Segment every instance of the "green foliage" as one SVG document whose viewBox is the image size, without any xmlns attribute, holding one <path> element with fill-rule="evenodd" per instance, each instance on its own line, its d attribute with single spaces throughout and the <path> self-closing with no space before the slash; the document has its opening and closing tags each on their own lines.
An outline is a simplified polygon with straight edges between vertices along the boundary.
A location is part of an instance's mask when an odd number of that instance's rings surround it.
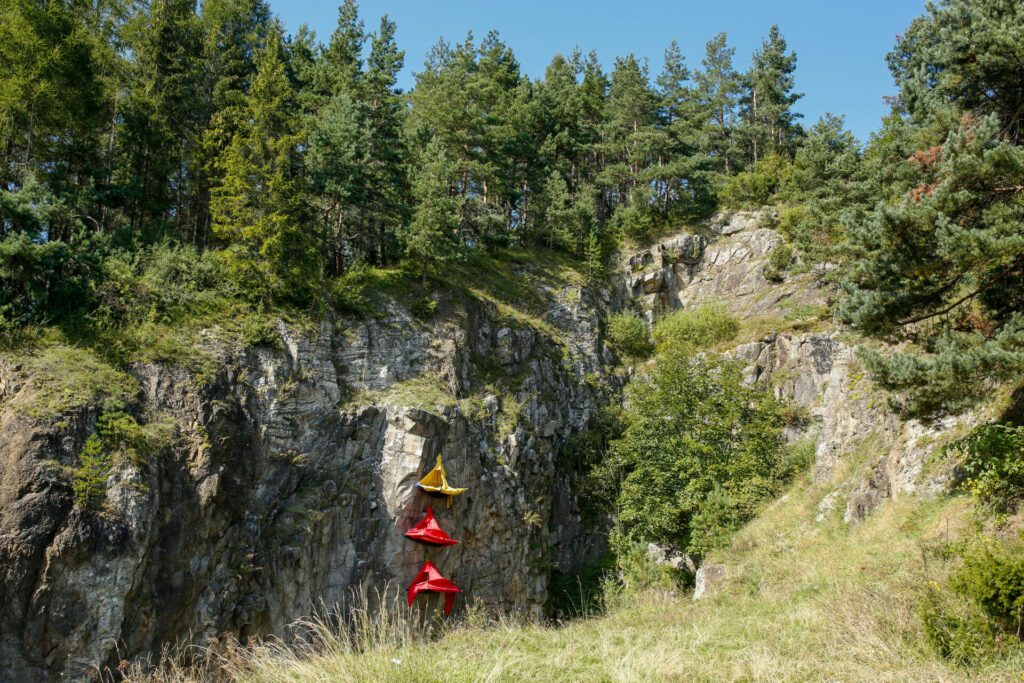
<svg viewBox="0 0 1024 683">
<path fill-rule="evenodd" d="M 463 202 L 457 197 L 451 196 L 448 190 L 454 178 L 454 167 L 437 141 L 431 141 L 424 155 L 424 162 L 417 177 L 414 192 L 418 205 L 405 240 L 407 254 L 420 268 L 424 284 L 431 263 L 442 263 L 452 260 L 459 252 L 460 214 Z"/>
<path fill-rule="evenodd" d="M 708 156 L 718 162 L 720 170 L 728 174 L 741 170 L 741 151 L 737 133 L 738 123 L 738 102 L 743 90 L 742 76 L 733 67 L 734 48 L 728 47 L 726 33 L 720 33 L 706 44 L 702 67 L 694 73 L 699 112 L 701 148 Z"/>
<path fill-rule="evenodd" d="M 438 301 L 430 297 L 421 297 L 413 302 L 410 311 L 415 317 L 425 320 L 430 318 L 435 314 Z"/>
<path fill-rule="evenodd" d="M 1009 542 L 998 542 L 990 538 L 968 546 L 962 554 L 963 563 L 950 579 L 950 588 L 975 602 L 997 626 L 1008 633 L 1021 634 L 1024 630 L 1024 538 Z"/>
<path fill-rule="evenodd" d="M 621 474 L 617 463 L 609 457 L 609 444 L 622 435 L 623 417 L 619 408 L 605 406 L 592 418 L 586 429 L 567 440 L 559 454 L 560 464 L 578 473 L 576 496 L 579 503 L 581 520 L 587 529 L 599 528 L 614 514 Z"/>
<path fill-rule="evenodd" d="M 592 616 L 601 612 L 604 606 L 603 601 L 605 588 L 614 570 L 612 558 L 609 556 L 600 561 L 586 566 L 577 572 L 565 573 L 554 570 L 549 580 L 545 610 L 550 616 L 561 620 Z"/>
<path fill-rule="evenodd" d="M 811 437 L 786 445 L 784 449 L 783 458 L 780 468 L 781 477 L 785 480 L 789 480 L 801 473 L 807 471 L 814 463 L 816 458 L 817 438 Z M 789 425 L 789 406 L 783 406 L 783 420 Z"/>
<path fill-rule="evenodd" d="M 1018 535 L 1015 539 L 1001 539 L 985 536 L 959 543 L 954 549 L 961 562 L 949 577 L 947 589 L 934 582 L 930 583 L 919 605 L 919 612 L 927 638 L 941 655 L 960 665 L 972 665 L 985 658 L 1019 649 L 1024 620 L 1024 537 Z"/>
<path fill-rule="evenodd" d="M 104 400 L 129 401 L 139 390 L 139 384 L 133 377 L 103 361 L 97 354 L 85 349 L 56 345 L 32 351 L 26 355 L 15 356 L 18 363 L 23 364 L 32 381 L 32 390 L 19 395 L 14 403 L 22 413 L 36 419 L 49 420 L 57 418 L 71 410 L 83 408 Z"/>
<path fill-rule="evenodd" d="M 72 488 L 76 504 L 83 509 L 94 509 L 102 503 L 106 492 L 106 482 L 111 468 L 110 455 L 104 451 L 104 447 L 99 436 L 94 434 L 88 438 L 79 456 L 79 465 L 74 472 L 72 484 Z"/>
<path fill-rule="evenodd" d="M 660 350 L 680 349 L 695 350 L 705 350 L 715 345 L 735 338 L 740 328 L 739 322 L 724 306 L 713 304 L 705 304 L 695 308 L 676 311 L 656 322 L 653 331 L 653 338 Z"/>
<path fill-rule="evenodd" d="M 781 243 L 772 249 L 769 255 L 763 271 L 765 278 L 774 282 L 781 282 L 784 278 L 786 272 L 792 264 L 794 257 L 792 247 L 786 243 Z"/>
<path fill-rule="evenodd" d="M 929 6 L 927 14 L 914 22 L 888 58 L 901 92 L 892 114 L 870 154 L 871 182 L 881 202 L 874 210 L 851 216 L 846 226 L 853 262 L 844 284 L 847 294 L 839 313 L 857 329 L 884 340 L 910 342 L 897 353 L 865 353 L 867 363 L 883 387 L 907 393 L 905 409 L 910 415 L 931 415 L 968 408 L 986 397 L 993 382 L 1017 378 L 1024 369 L 1024 328 L 1020 315 L 1024 278 L 1024 233 L 1020 230 L 1024 209 L 1019 189 L 1024 183 L 1024 154 L 1018 142 L 1024 114 L 1020 92 L 1009 84 L 1019 81 L 1019 61 L 1024 53 L 1024 12 L 1018 3 L 949 1 Z"/>
<path fill-rule="evenodd" d="M 1013 511 L 1024 499 L 1024 427 L 1001 424 L 986 424 L 978 427 L 965 437 L 951 444 L 946 448 L 962 453 L 964 458 L 961 468 L 964 476 L 961 486 L 972 494 L 983 504 L 1001 512 Z"/>
<path fill-rule="evenodd" d="M 255 315 L 246 318 L 242 325 L 241 331 L 244 342 L 251 346 L 256 346 L 277 347 L 281 346 L 281 336 L 276 326 L 273 321 L 261 316 Z"/>
<path fill-rule="evenodd" d="M 845 130 L 843 117 L 826 114 L 808 132 L 801 144 L 777 194 L 777 199 L 787 202 L 781 209 L 777 228 L 809 262 L 838 261 L 844 258 L 845 234 L 843 215 L 866 209 L 874 200 L 864 179 L 865 173 L 859 143 L 851 133 Z"/>
<path fill-rule="evenodd" d="M 284 301 L 303 303 L 310 301 L 315 280 L 318 275 L 316 245 L 303 225 L 307 203 L 303 185 L 293 172 L 303 140 L 293 113 L 294 93 L 288 79 L 282 53 L 281 37 L 274 31 L 256 58 L 256 70 L 243 109 L 243 123 L 234 131 L 225 153 L 215 162 L 221 179 L 212 189 L 211 209 L 214 236 L 226 246 L 219 254 L 229 276 L 240 285 L 239 292 L 257 302 Z"/>
<path fill-rule="evenodd" d="M 606 335 L 611 346 L 621 353 L 633 359 L 643 359 L 649 356 L 653 350 L 648 331 L 644 322 L 632 312 L 622 311 L 608 317 Z"/>
<path fill-rule="evenodd" d="M 170 435 L 165 424 L 159 423 L 143 427 L 130 415 L 124 411 L 124 404 L 117 401 L 108 401 L 97 421 L 97 431 L 87 439 L 79 456 L 79 465 L 73 470 L 72 487 L 76 503 L 80 508 L 96 511 L 105 500 L 107 480 L 113 468 L 118 464 L 127 461 L 142 466 L 166 441 Z"/>
<path fill-rule="evenodd" d="M 772 202 L 786 180 L 786 176 L 790 171 L 790 165 L 785 158 L 777 154 L 772 154 L 756 162 L 751 170 L 740 172 L 726 179 L 719 193 L 719 197 L 724 206 L 732 208 L 759 208 Z"/>
<path fill-rule="evenodd" d="M 636 379 L 630 387 L 624 434 L 613 445 L 613 453 L 625 474 L 619 499 L 619 521 L 627 539 L 654 542 L 701 556 L 719 545 L 782 487 L 786 475 L 781 437 L 782 419 L 780 407 L 770 395 L 744 386 L 739 366 L 691 354 L 689 346 L 671 346 L 659 355 L 651 375 Z"/>
<path fill-rule="evenodd" d="M 657 589 L 675 591 L 680 589 L 692 582 L 692 576 L 684 569 L 678 569 L 666 564 L 660 564 L 649 556 L 647 543 L 632 541 L 625 537 L 613 536 L 611 543 L 613 549 L 616 573 L 622 589 L 628 594 L 648 589 Z"/>
<path fill-rule="evenodd" d="M 773 154 L 789 157 L 794 151 L 802 131 L 796 121 L 803 116 L 791 110 L 793 106 L 803 95 L 792 91 L 795 86 L 796 53 L 787 53 L 787 44 L 777 25 L 772 25 L 759 50 L 754 53 L 752 66 L 746 77 L 748 87 L 740 102 L 740 114 L 743 125 L 741 132 L 750 147 L 749 151 L 755 164 Z"/>
<path fill-rule="evenodd" d="M 969 666 L 997 653 L 996 635 L 990 621 L 982 610 L 971 600 L 942 589 L 937 583 L 931 583 L 927 587 L 918 605 L 918 613 L 926 638 L 940 656 L 959 666 Z"/>
</svg>

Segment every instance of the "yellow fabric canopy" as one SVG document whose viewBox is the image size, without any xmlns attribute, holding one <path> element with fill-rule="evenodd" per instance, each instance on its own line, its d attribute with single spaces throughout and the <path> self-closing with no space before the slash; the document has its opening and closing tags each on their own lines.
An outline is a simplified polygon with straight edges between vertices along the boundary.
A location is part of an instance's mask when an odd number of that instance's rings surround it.
<svg viewBox="0 0 1024 683">
<path fill-rule="evenodd" d="M 438 454 L 434 468 L 424 477 L 418 482 L 417 486 L 427 493 L 434 495 L 442 495 L 448 497 L 448 504 L 450 505 L 452 496 L 461 494 L 468 490 L 467 488 L 458 488 L 450 486 L 447 480 L 446 475 L 441 456 Z"/>
</svg>

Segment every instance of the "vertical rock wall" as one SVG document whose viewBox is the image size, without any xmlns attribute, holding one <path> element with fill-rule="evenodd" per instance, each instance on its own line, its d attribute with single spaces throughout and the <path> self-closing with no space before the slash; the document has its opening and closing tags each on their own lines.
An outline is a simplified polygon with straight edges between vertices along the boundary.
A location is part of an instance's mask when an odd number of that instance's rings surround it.
<svg viewBox="0 0 1024 683">
<path fill-rule="evenodd" d="M 555 565 L 567 569 L 601 542 L 582 530 L 556 456 L 565 439 L 586 426 L 597 406 L 617 393 L 614 377 L 606 373 L 599 333 L 603 303 L 579 288 L 551 293 L 548 319 L 560 338 L 505 318 L 481 303 L 448 301 L 436 319 L 424 323 L 396 308 L 374 321 L 330 320 L 306 331 L 280 325 L 281 348 L 214 348 L 220 370 L 206 381 L 176 367 L 152 364 L 132 368 L 143 389 L 131 410 L 142 420 L 169 419 L 177 426 L 174 441 L 147 462 L 120 464 L 108 480 L 104 511 L 92 514 L 75 507 L 66 472 L 95 424 L 98 405 L 50 422 L 32 421 L 21 408 L 33 391 L 33 379 L 7 367 L 2 381 L 12 389 L 0 412 L 0 570 L 5 580 L 0 588 L 0 680 L 76 679 L 127 657 L 153 657 L 166 645 L 283 633 L 288 624 L 317 610 L 345 604 L 359 593 L 373 601 L 385 590 L 395 597 L 420 568 L 424 550 L 403 537 L 430 502 L 413 486 L 442 452 L 451 482 L 470 489 L 449 507 L 433 501 L 444 526 L 461 544 L 431 556 L 440 569 L 463 589 L 460 601 L 539 615 L 547 596 L 547 580 Z"/>
</svg>

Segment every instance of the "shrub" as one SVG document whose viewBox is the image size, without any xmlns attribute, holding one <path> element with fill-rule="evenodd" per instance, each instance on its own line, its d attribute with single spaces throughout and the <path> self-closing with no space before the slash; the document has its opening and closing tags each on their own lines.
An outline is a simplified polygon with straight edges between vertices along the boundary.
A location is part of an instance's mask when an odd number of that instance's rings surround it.
<svg viewBox="0 0 1024 683">
<path fill-rule="evenodd" d="M 346 273 L 335 280 L 331 289 L 331 299 L 334 306 L 339 312 L 362 316 L 367 316 L 372 312 L 372 308 L 364 292 L 363 284 L 360 280 L 360 272 L 353 270 Z"/>
<path fill-rule="evenodd" d="M 812 436 L 787 445 L 784 450 L 781 470 L 785 479 L 790 479 L 810 468 L 815 462 L 817 446 L 817 438 Z M 786 420 L 784 411 L 783 419 Z"/>
<path fill-rule="evenodd" d="M 760 160 L 749 170 L 737 173 L 726 180 L 720 192 L 720 199 L 723 205 L 730 208 L 756 208 L 771 203 L 776 193 L 781 188 L 786 176 L 792 167 L 788 161 L 779 155 L 771 155 Z"/>
<path fill-rule="evenodd" d="M 242 336 L 245 343 L 251 346 L 263 346 L 275 348 L 281 346 L 281 339 L 279 331 L 272 321 L 264 317 L 255 315 L 252 315 L 245 318 L 242 324 Z"/>
<path fill-rule="evenodd" d="M 613 535 L 611 541 L 614 551 L 615 566 L 621 586 L 627 592 L 650 588 L 673 591 L 684 587 L 691 582 L 692 576 L 684 569 L 678 569 L 666 564 L 660 564 L 648 554 L 648 544 Z"/>
<path fill-rule="evenodd" d="M 83 233 L 70 243 L 56 241 L 39 243 L 22 232 L 0 239 L 0 303 L 9 319 L 21 324 L 31 321 L 59 319 L 87 308 L 90 302 L 103 257 L 109 246 L 103 236 L 93 236 Z"/>
<path fill-rule="evenodd" d="M 434 299 L 428 296 L 424 296 L 415 300 L 410 307 L 410 312 L 416 317 L 422 320 L 430 319 L 435 313 L 437 308 L 438 302 Z"/>
<path fill-rule="evenodd" d="M 708 304 L 691 309 L 687 309 L 672 313 L 656 323 L 653 332 L 654 339 L 660 350 L 675 347 L 697 350 L 706 349 L 718 343 L 733 339 L 739 331 L 739 323 L 724 306 Z"/>
<path fill-rule="evenodd" d="M 203 304 L 208 299 L 228 296 L 227 285 L 224 274 L 210 251 L 201 252 L 189 245 L 177 245 L 166 243 L 153 246 L 144 252 L 137 265 L 139 284 L 152 295 L 152 315 L 161 321 L 170 322 L 195 310 L 198 304 Z"/>
<path fill-rule="evenodd" d="M 546 612 L 555 619 L 569 619 L 589 616 L 603 611 L 604 591 L 609 576 L 613 571 L 612 559 L 610 555 L 597 562 L 586 565 L 575 572 L 565 573 L 556 569 L 551 574 L 548 586 Z"/>
<path fill-rule="evenodd" d="M 586 429 L 568 438 L 559 452 L 560 466 L 579 474 L 575 481 L 575 493 L 579 505 L 581 522 L 588 528 L 596 527 L 614 514 L 618 492 L 616 483 L 619 479 L 618 463 L 608 457 L 609 443 L 620 436 L 623 430 L 621 407 L 603 406 L 592 418 Z"/>
<path fill-rule="evenodd" d="M 962 468 L 965 478 L 961 484 L 962 488 L 973 494 L 982 504 L 1001 512 L 1013 509 L 1024 499 L 1024 428 L 1005 424 L 986 424 L 978 427 L 965 437 L 950 445 L 951 449 L 960 451 L 964 457 Z"/>
<path fill-rule="evenodd" d="M 957 665 L 966 666 L 990 656 L 996 651 L 996 638 L 990 621 L 977 605 L 967 599 L 943 590 L 936 582 L 930 582 L 918 605 L 918 613 L 926 638 L 940 656 Z"/>
<path fill-rule="evenodd" d="M 648 357 L 653 350 L 646 326 L 642 320 L 630 312 L 620 312 L 609 317 L 607 328 L 607 338 L 610 344 L 619 352 L 629 357 L 639 359 Z"/>
<path fill-rule="evenodd" d="M 789 268 L 793 260 L 793 250 L 787 243 L 781 243 L 774 248 L 769 254 L 763 273 L 766 279 L 775 282 L 781 282 L 784 278 L 784 274 Z"/>
<path fill-rule="evenodd" d="M 1000 543 L 990 540 L 973 545 L 963 553 L 963 565 L 951 576 L 950 585 L 955 591 L 969 598 L 983 610 L 995 623 L 1006 631 L 1018 634 L 1024 633 L 1024 542 Z"/>
<path fill-rule="evenodd" d="M 96 433 L 87 438 L 79 457 L 79 466 L 74 470 L 72 484 L 72 488 L 76 504 L 85 509 L 94 509 L 103 501 L 106 489 L 106 481 L 111 468 L 111 457 L 104 447 L 101 439 Z"/>
<path fill-rule="evenodd" d="M 97 431 L 88 437 L 79 456 L 79 466 L 73 471 L 72 488 L 76 504 L 86 510 L 95 510 L 101 505 L 105 497 L 107 480 L 112 469 L 118 463 L 128 461 L 142 465 L 167 437 L 161 428 L 165 425 L 158 423 L 145 427 L 124 411 L 124 403 L 111 400 L 104 406 L 104 410 L 97 422 Z"/>
<path fill-rule="evenodd" d="M 618 205 L 611 219 L 610 229 L 613 233 L 622 235 L 639 242 L 647 241 L 656 233 L 658 226 L 657 215 L 646 205 L 642 199 L 635 199 L 631 205 Z"/>
</svg>

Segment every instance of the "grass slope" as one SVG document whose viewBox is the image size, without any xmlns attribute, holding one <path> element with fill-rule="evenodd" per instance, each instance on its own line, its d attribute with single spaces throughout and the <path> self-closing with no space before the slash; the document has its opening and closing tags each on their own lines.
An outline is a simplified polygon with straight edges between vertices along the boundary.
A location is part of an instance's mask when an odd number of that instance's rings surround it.
<svg viewBox="0 0 1024 683">
<path fill-rule="evenodd" d="M 710 559 L 728 565 L 728 580 L 707 598 L 695 603 L 686 595 L 648 592 L 610 597 L 605 614 L 557 626 L 505 622 L 481 624 L 472 611 L 466 621 L 431 643 L 416 637 L 416 629 L 397 620 L 366 623 L 352 638 L 329 635 L 316 647 L 301 651 L 268 645 L 238 651 L 220 662 L 230 679 L 249 682 L 342 681 L 899 681 L 1023 680 L 1024 660 L 1019 657 L 968 670 L 953 668 L 937 658 L 924 640 L 917 614 L 918 595 L 929 580 L 942 578 L 948 570 L 940 549 L 971 530 L 971 502 L 961 497 L 929 501 L 908 497 L 888 502 L 862 524 L 848 528 L 835 510 L 816 522 L 817 507 L 830 487 L 803 479 L 739 534 L 730 547 Z M 180 680 L 186 675 L 166 672 L 167 679 Z"/>
</svg>

